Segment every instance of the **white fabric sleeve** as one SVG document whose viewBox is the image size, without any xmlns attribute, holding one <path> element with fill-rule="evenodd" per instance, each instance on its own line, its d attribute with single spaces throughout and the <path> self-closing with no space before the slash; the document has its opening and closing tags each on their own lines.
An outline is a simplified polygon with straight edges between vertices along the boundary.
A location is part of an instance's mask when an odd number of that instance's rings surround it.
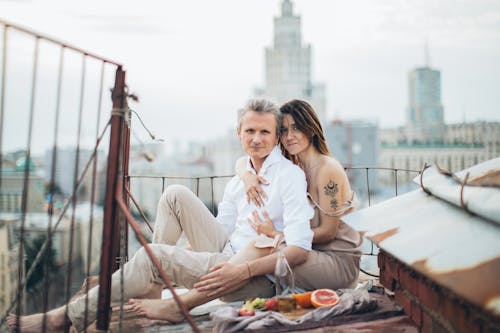
<svg viewBox="0 0 500 333">
<path fill-rule="evenodd" d="M 218 213 L 216 219 L 224 228 L 228 237 L 234 232 L 238 214 L 235 200 L 234 199 L 234 189 L 236 182 L 240 180 L 235 175 L 227 185 L 224 192 L 223 199 L 218 205 Z"/>
<path fill-rule="evenodd" d="M 280 172 L 280 188 L 283 204 L 283 210 L 284 236 L 287 245 L 294 245 L 309 251 L 312 246 L 313 232 L 310 226 L 310 221 L 313 217 L 314 211 L 308 202 L 307 195 L 307 185 L 303 171 L 298 167 L 293 165 L 286 168 L 286 172 Z"/>
</svg>

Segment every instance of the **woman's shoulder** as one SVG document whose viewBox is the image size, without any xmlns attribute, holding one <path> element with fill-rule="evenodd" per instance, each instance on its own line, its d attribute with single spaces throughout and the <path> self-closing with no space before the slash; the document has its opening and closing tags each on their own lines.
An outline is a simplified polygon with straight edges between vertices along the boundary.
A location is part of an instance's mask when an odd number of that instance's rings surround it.
<svg viewBox="0 0 500 333">
<path fill-rule="evenodd" d="M 324 155 L 318 169 L 318 177 L 322 178 L 327 177 L 336 177 L 334 178 L 340 177 L 344 178 L 346 174 L 344 168 L 340 162 L 333 157 L 332 156 L 328 156 Z"/>
</svg>

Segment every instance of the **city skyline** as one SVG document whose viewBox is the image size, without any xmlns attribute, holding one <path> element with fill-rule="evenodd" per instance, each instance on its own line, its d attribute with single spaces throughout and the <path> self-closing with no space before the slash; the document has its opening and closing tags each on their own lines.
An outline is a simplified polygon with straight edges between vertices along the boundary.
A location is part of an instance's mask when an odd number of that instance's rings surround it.
<svg viewBox="0 0 500 333">
<path fill-rule="evenodd" d="M 279 15 L 280 1 L 229 1 L 149 2 L 144 4 L 88 1 L 76 7 L 59 0 L 44 2 L 34 0 L 20 2 L 0 1 L 1 17 L 121 62 L 126 66 L 129 88 L 141 97 L 141 103 L 132 105 L 156 135 L 172 143 L 177 140 L 203 140 L 223 134 L 235 126 L 235 112 L 264 80 L 264 49 L 272 45 L 273 18 Z M 312 45 L 313 80 L 326 83 L 328 118 L 358 119 L 365 118 L 378 121 L 381 127 L 404 126 L 408 98 L 407 75 L 412 69 L 425 65 L 424 42 L 429 41 L 430 67 L 442 72 L 442 97 L 445 123 L 480 120 L 499 121 L 500 117 L 500 63 L 500 4 L 488 1 L 456 4 L 449 0 L 426 3 L 400 3 L 388 0 L 376 4 L 366 1 L 354 4 L 338 1 L 325 3 L 295 0 L 294 12 L 302 18 L 303 42 Z M 145 132 L 137 127 L 137 132 L 142 140 L 147 141 Z M 7 150 L 10 137 L 4 139 Z"/>
</svg>

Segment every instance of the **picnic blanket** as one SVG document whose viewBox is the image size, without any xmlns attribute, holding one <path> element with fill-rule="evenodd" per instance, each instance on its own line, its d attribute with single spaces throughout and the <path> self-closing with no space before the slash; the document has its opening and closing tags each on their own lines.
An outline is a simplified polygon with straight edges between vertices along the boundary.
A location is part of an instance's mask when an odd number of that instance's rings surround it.
<svg viewBox="0 0 500 333">
<path fill-rule="evenodd" d="M 270 328 L 282 328 L 286 327 L 291 328 L 299 324 L 311 321 L 319 321 L 328 317 L 372 311 L 377 308 L 377 301 L 370 296 L 369 292 L 365 289 L 343 289 L 336 292 L 340 295 L 340 302 L 335 306 L 318 308 L 304 315 L 296 320 L 291 320 L 279 312 L 269 311 L 258 311 L 253 317 L 239 317 L 237 310 L 232 307 L 222 307 L 210 314 L 212 320 L 214 325 L 214 332 L 235 332 L 243 330 L 254 330 Z"/>
</svg>

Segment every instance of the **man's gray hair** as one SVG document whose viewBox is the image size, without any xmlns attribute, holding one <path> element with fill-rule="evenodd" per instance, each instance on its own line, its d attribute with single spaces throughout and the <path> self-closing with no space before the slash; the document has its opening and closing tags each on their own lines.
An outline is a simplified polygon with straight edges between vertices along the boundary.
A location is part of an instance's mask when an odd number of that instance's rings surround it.
<svg viewBox="0 0 500 333">
<path fill-rule="evenodd" d="M 276 120 L 277 125 L 276 130 L 276 135 L 280 136 L 279 135 L 281 126 L 282 117 L 278 106 L 274 103 L 269 100 L 265 99 L 250 99 L 246 104 L 244 108 L 238 110 L 238 116 L 237 120 L 238 122 L 237 129 L 239 130 L 241 127 L 242 120 L 247 111 L 253 111 L 259 113 L 270 113 L 274 115 Z"/>
</svg>

